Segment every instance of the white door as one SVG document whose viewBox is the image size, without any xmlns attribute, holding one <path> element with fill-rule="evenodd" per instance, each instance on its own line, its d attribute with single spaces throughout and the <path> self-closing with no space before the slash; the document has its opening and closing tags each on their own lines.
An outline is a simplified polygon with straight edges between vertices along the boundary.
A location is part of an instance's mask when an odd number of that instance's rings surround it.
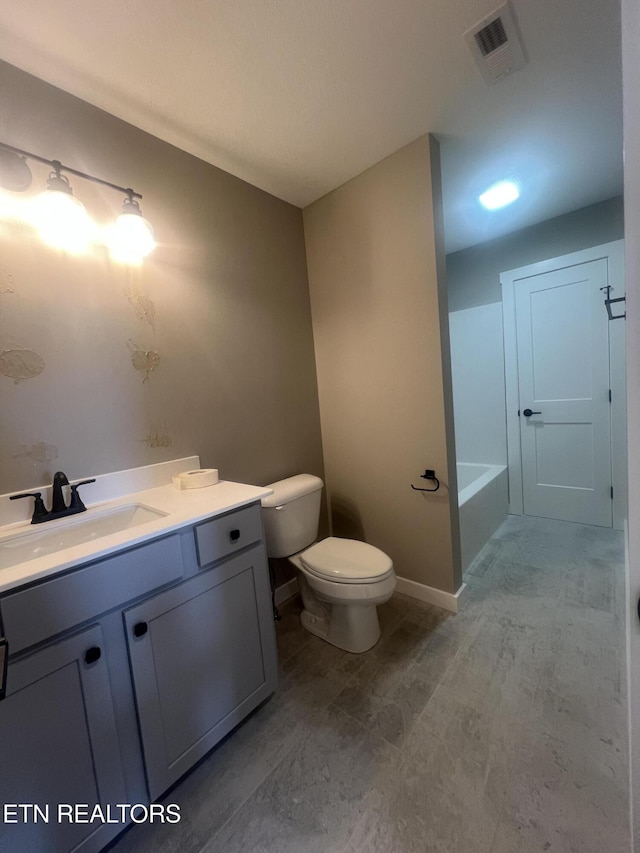
<svg viewBox="0 0 640 853">
<path fill-rule="evenodd" d="M 525 514 L 604 526 L 612 526 L 612 497 L 609 380 L 609 327 L 601 288 L 607 284 L 607 259 L 597 260 L 514 280 L 519 395 L 523 501 Z"/>
</svg>

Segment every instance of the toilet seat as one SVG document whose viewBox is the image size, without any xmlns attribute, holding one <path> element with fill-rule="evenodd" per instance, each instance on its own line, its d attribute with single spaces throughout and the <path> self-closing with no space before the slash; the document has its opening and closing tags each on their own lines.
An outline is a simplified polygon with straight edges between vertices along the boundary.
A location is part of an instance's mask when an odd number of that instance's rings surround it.
<svg viewBox="0 0 640 853">
<path fill-rule="evenodd" d="M 345 584 L 363 584 L 381 581 L 393 573 L 393 564 L 388 555 L 373 546 L 357 540 L 328 537 L 307 549 L 299 555 L 303 567 L 311 574 L 319 578 Z"/>
</svg>

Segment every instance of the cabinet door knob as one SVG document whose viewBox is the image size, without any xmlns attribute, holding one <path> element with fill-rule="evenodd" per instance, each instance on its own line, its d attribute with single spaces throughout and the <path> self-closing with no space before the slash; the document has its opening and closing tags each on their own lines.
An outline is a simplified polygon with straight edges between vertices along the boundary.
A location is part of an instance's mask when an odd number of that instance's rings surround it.
<svg viewBox="0 0 640 853">
<path fill-rule="evenodd" d="M 240 537 L 240 530 L 238 529 L 234 529 L 230 531 L 230 540 L 233 542 L 237 541 Z"/>
<path fill-rule="evenodd" d="M 143 621 L 136 624 L 133 629 L 133 632 L 136 637 L 142 637 L 147 633 L 148 629 L 148 622 Z"/>
<path fill-rule="evenodd" d="M 102 652 L 100 647 L 95 646 L 88 649 L 85 653 L 85 662 L 88 664 L 92 664 L 98 661 L 101 657 Z"/>
</svg>

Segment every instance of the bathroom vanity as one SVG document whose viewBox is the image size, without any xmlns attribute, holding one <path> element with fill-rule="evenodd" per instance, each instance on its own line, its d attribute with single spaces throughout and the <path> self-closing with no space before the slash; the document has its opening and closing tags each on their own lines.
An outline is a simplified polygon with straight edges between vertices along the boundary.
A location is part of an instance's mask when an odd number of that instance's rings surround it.
<svg viewBox="0 0 640 853">
<path fill-rule="evenodd" d="M 0 633 L 9 643 L 6 696 L 0 703 L 0 804 L 30 804 L 49 808 L 48 824 L 32 813 L 10 811 L 15 821 L 0 823 L 0 851 L 98 851 L 123 829 L 114 806 L 155 801 L 252 710 L 276 689 L 277 657 L 259 501 L 270 490 L 222 482 L 211 487 L 180 493 L 169 484 L 118 499 L 102 513 L 140 505 L 156 514 L 143 523 L 0 570 Z M 58 804 L 112 807 L 113 822 L 58 822 Z"/>
</svg>

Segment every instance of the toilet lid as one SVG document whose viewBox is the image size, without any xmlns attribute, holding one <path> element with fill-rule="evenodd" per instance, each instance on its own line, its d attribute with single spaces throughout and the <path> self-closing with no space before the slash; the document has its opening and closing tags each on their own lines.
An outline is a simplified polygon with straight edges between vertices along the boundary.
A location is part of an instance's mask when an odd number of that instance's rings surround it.
<svg viewBox="0 0 640 853">
<path fill-rule="evenodd" d="M 303 566 L 314 575 L 336 582 L 349 583 L 360 583 L 380 580 L 391 572 L 393 568 L 392 560 L 382 551 L 366 543 L 357 540 L 328 537 L 304 551 L 300 556 Z"/>
</svg>

